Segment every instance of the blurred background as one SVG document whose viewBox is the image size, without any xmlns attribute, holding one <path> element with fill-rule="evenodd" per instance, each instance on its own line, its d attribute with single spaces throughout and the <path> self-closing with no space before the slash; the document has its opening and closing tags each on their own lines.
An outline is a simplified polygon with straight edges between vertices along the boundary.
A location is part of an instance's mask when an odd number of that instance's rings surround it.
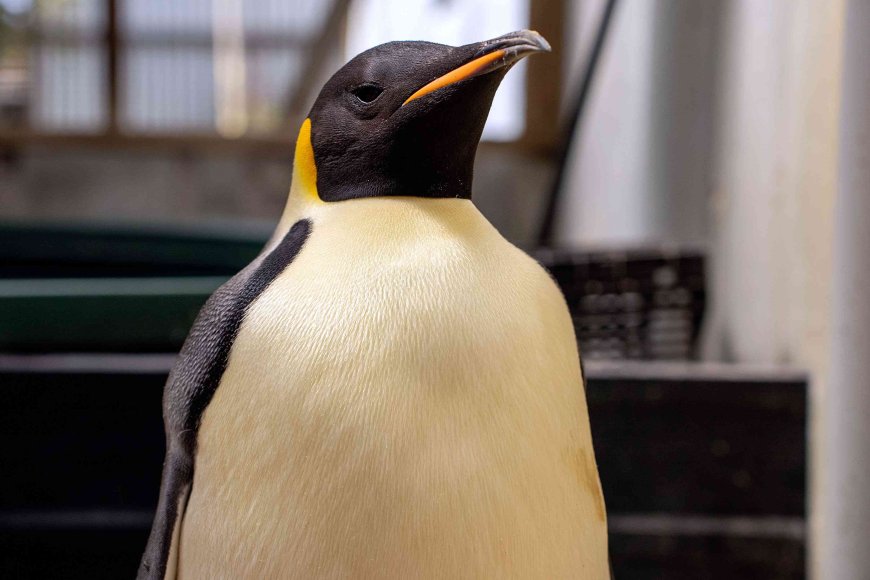
<svg viewBox="0 0 870 580">
<path fill-rule="evenodd" d="M 615 578 L 869 578 L 870 556 L 870 287 L 870 2 L 856 0 L 0 0 L 0 458 L 0 576 L 11 578 L 132 577 L 145 542 L 157 496 L 163 448 L 160 400 L 164 379 L 199 307 L 211 292 L 255 256 L 277 222 L 289 188 L 294 137 L 322 83 L 352 55 L 387 40 L 418 39 L 462 45 L 523 28 L 537 29 L 552 43 L 554 53 L 524 62 L 508 75 L 493 106 L 475 166 L 474 201 L 502 233 L 547 266 L 567 296 L 585 363 L 591 423 L 609 516 Z"/>
</svg>

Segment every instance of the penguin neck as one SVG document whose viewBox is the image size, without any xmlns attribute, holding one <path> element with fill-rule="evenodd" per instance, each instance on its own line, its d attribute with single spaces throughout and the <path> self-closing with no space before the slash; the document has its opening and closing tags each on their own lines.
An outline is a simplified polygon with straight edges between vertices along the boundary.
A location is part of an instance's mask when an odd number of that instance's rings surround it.
<svg viewBox="0 0 870 580">
<path fill-rule="evenodd" d="M 311 220 L 314 231 L 318 231 L 318 222 L 324 225 L 335 220 L 337 216 L 354 216 L 353 222 L 359 224 L 368 224 L 381 221 L 396 223 L 410 219 L 416 223 L 427 220 L 441 223 L 443 228 L 451 229 L 451 223 L 457 219 L 464 220 L 467 213 L 479 214 L 471 201 L 460 196 L 426 197 L 417 195 L 401 196 L 374 196 L 336 202 L 325 202 L 314 198 L 301 188 L 301 184 L 295 178 L 292 183 L 285 208 L 270 240 L 265 247 L 265 252 L 272 251 L 298 220 Z"/>
<path fill-rule="evenodd" d="M 317 172 L 311 140 L 311 120 L 307 117 L 301 125 L 296 142 L 290 191 L 286 205 L 275 231 L 266 246 L 267 251 L 272 249 L 283 237 L 289 230 L 295 222 L 306 217 L 311 207 L 323 204 L 317 189 Z"/>
<path fill-rule="evenodd" d="M 301 219 L 309 218 L 315 207 L 324 205 L 317 195 L 316 190 L 312 191 L 303 181 L 296 176 L 298 172 L 294 170 L 290 191 L 282 215 L 270 240 L 265 247 L 270 249 L 279 242 L 294 224 Z"/>
<path fill-rule="evenodd" d="M 311 121 L 307 117 L 300 128 L 295 147 L 292 180 L 287 202 L 281 218 L 272 237 L 266 247 L 267 251 L 272 250 L 297 220 L 309 218 L 316 212 L 318 207 L 353 199 L 378 198 L 471 199 L 471 190 L 473 162 L 456 164 L 451 171 L 439 171 L 429 163 L 421 170 L 420 163 L 400 164 L 400 168 L 390 171 L 380 168 L 376 171 L 370 171 L 345 184 L 335 184 L 319 175 L 311 140 Z"/>
<path fill-rule="evenodd" d="M 383 168 L 361 172 L 357 179 L 347 182 L 339 182 L 330 180 L 328 175 L 318 175 L 317 186 L 319 198 L 328 203 L 337 202 L 353 199 L 381 197 L 402 197 L 464 199 L 471 199 L 472 167 L 464 168 L 455 167 L 445 171 L 429 167 L 420 167 L 420 164 L 408 163 L 407 167 L 391 171 Z"/>
</svg>

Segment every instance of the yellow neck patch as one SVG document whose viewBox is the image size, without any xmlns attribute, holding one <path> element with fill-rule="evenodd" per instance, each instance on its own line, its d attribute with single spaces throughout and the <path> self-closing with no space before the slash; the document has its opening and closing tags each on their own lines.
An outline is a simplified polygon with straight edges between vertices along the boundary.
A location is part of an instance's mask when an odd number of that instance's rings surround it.
<svg viewBox="0 0 870 580">
<path fill-rule="evenodd" d="M 309 118 L 306 118 L 301 127 L 297 139 L 294 160 L 294 174 L 293 179 L 301 189 L 301 193 L 305 196 L 320 201 L 316 183 L 317 179 L 317 170 L 315 162 L 313 148 L 311 142 L 311 122 Z"/>
</svg>

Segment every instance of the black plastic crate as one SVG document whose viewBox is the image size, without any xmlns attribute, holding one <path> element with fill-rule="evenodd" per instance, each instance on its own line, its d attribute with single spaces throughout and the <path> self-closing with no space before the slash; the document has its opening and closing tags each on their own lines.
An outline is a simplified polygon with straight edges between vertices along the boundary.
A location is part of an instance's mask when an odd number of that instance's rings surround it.
<svg viewBox="0 0 870 580">
<path fill-rule="evenodd" d="M 701 251 L 647 248 L 625 251 L 536 250 L 533 254 L 551 273 L 565 295 L 574 323 L 583 359 L 693 360 L 697 358 L 697 346 L 705 305 L 704 257 Z"/>
<path fill-rule="evenodd" d="M 807 382 L 803 374 L 781 369 L 758 371 L 735 366 L 673 363 L 600 362 L 588 364 L 587 398 L 596 456 L 608 510 L 611 556 L 616 578 L 729 578 L 798 580 L 804 577 L 805 542 Z M 0 413 L 5 476 L 0 482 L 0 578 L 43 578 L 60 569 L 64 578 L 116 578 L 134 575 L 157 499 L 164 443 L 160 406 L 161 390 L 174 357 L 170 355 L 66 355 L 0 356 L 0 394 L 7 403 Z"/>
</svg>

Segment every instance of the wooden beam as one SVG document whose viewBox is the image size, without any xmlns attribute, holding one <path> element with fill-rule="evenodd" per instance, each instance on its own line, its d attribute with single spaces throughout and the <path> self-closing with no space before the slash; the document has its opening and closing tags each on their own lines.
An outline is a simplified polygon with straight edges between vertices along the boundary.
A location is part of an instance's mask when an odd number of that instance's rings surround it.
<svg viewBox="0 0 870 580">
<path fill-rule="evenodd" d="M 289 132 L 279 132 L 258 137 L 247 136 L 235 139 L 225 138 L 213 133 L 93 133 L 47 133 L 31 131 L 18 131 L 0 130 L 0 150 L 14 151 L 32 147 L 63 148 L 78 149 L 83 148 L 125 151 L 157 150 L 180 153 L 217 152 L 252 154 L 276 158 L 291 159 L 295 135 Z M 490 152 L 507 150 L 520 152 L 531 157 L 542 158 L 552 158 L 554 151 L 552 147 L 535 146 L 521 142 L 491 142 L 483 141 L 477 150 L 485 155 Z"/>
<path fill-rule="evenodd" d="M 190 49 L 212 50 L 214 41 L 211 31 L 201 32 L 195 31 L 187 32 L 152 30 L 137 32 L 133 34 L 122 34 L 123 47 Z M 107 33 L 95 35 L 73 30 L 33 30 L 26 35 L 28 42 L 35 44 L 66 47 L 97 46 L 105 40 Z M 247 32 L 245 39 L 245 47 L 253 50 L 264 49 L 302 49 L 310 45 L 308 37 L 297 33 Z"/>
<path fill-rule="evenodd" d="M 215 133 L 162 133 L 158 132 L 130 134 L 121 132 L 83 133 L 47 133 L 31 131 L 0 131 L 0 149 L 8 149 L 12 150 L 31 147 L 108 149 L 114 151 L 127 150 L 125 151 L 158 150 L 178 153 L 195 152 L 216 152 L 251 153 L 284 158 L 289 158 L 292 154 L 292 136 L 279 134 L 261 137 L 247 137 L 235 139 L 224 138 Z"/>
<path fill-rule="evenodd" d="M 527 89 L 526 110 L 526 127 L 523 139 L 525 146 L 534 149 L 552 149 L 556 143 L 559 133 L 559 125 L 560 97 L 563 79 L 563 65 L 566 60 L 564 53 L 565 0 L 530 0 L 530 28 L 539 32 L 548 40 L 554 50 L 551 54 L 528 59 L 526 85 Z"/>
<path fill-rule="evenodd" d="M 106 35 L 105 46 L 107 58 L 106 72 L 107 108 L 107 133 L 116 135 L 119 131 L 119 121 L 120 95 L 119 91 L 120 77 L 120 40 L 118 6 L 118 0 L 105 0 L 106 18 Z"/>
</svg>

